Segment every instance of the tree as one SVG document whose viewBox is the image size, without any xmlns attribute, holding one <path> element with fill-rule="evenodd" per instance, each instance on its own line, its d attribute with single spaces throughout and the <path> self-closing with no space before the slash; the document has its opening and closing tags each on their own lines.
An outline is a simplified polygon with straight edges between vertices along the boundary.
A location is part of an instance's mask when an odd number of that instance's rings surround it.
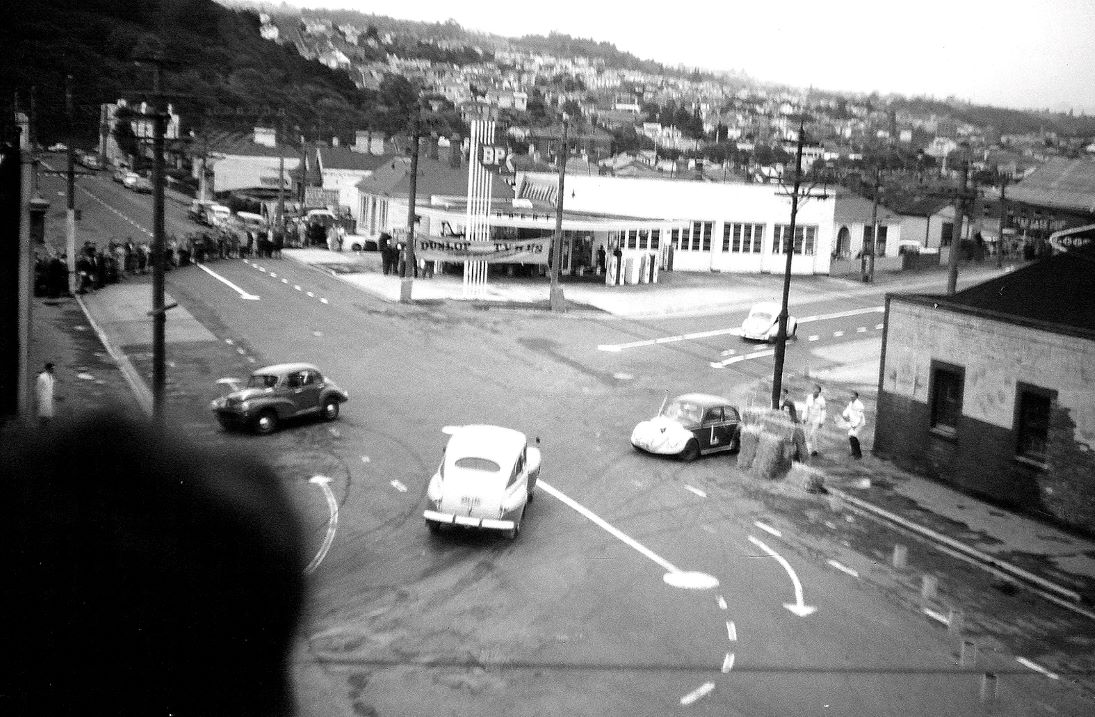
<svg viewBox="0 0 1095 717">
<path fill-rule="evenodd" d="M 132 129 L 132 121 L 136 114 L 129 107 L 119 107 L 115 113 L 116 121 L 112 131 L 112 135 L 122 152 L 132 157 L 140 157 L 139 141 Z"/>
</svg>

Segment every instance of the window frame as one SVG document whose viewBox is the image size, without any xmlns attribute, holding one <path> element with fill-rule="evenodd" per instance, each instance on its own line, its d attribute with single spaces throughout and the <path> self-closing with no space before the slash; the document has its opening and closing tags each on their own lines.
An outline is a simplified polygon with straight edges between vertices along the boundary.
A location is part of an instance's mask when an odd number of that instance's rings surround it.
<svg viewBox="0 0 1095 717">
<path fill-rule="evenodd" d="M 1017 461 L 1040 468 L 1047 467 L 1050 424 L 1052 417 L 1052 411 L 1057 399 L 1057 390 L 1019 381 L 1016 384 L 1013 423 L 1014 447 L 1014 456 Z M 1042 398 L 1048 401 L 1044 439 L 1045 449 L 1041 455 L 1023 450 L 1023 429 L 1022 416 L 1023 399 L 1028 396 L 1034 396 Z"/>
<path fill-rule="evenodd" d="M 965 367 L 933 359 L 930 366 L 928 393 L 929 430 L 934 435 L 953 440 L 957 438 L 961 419 L 963 414 L 965 375 Z M 941 423 L 939 414 L 937 393 L 940 387 L 939 375 L 943 373 L 949 374 L 957 377 L 957 386 L 958 390 L 953 425 Z"/>
</svg>

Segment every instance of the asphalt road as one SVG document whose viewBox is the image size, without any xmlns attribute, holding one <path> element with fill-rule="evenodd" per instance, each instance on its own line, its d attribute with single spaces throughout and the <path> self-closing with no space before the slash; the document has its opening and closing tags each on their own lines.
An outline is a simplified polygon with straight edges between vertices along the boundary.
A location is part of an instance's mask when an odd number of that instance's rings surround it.
<svg viewBox="0 0 1095 717">
<path fill-rule="evenodd" d="M 217 339 L 168 349 L 168 356 L 209 377 L 209 395 L 179 397 L 195 409 L 181 417 L 196 435 L 265 454 L 278 464 L 305 517 L 316 564 L 303 631 L 310 659 L 324 671 L 334 694 L 302 694 L 306 714 L 847 715 L 978 715 L 981 670 L 1001 669 L 1001 699 L 991 714 L 1070 713 L 1068 704 L 1043 677 L 1013 670 L 1006 656 L 984 659 L 977 671 L 956 666 L 954 639 L 920 615 L 901 608 L 826 562 L 832 547 L 768 530 L 766 507 L 736 484 L 726 456 L 686 464 L 637 454 L 626 440 L 634 423 L 656 411 L 665 392 L 706 391 L 741 396 L 756 378 L 772 373 L 772 357 L 729 332 L 743 316 L 629 322 L 591 314 L 559 316 L 528 311 L 482 310 L 451 304 L 389 305 L 319 271 L 285 260 L 235 261 L 169 272 L 167 291 Z M 531 507 L 518 540 L 454 531 L 431 537 L 422 521 L 423 496 L 444 444 L 441 426 L 473 422 L 507 425 L 542 440 L 544 487 Z M 311 360 L 352 394 L 337 423 L 301 425 L 264 438 L 222 434 L 202 422 L 200 407 L 217 393 L 212 381 L 258 364 Z M 881 296 L 841 296 L 827 284 L 831 297 L 795 296 L 794 313 L 804 319 L 787 365 L 838 366 L 842 350 L 858 356 L 879 336 Z M 151 199 L 124 189 L 104 176 L 80 181 L 84 222 L 92 232 L 123 237 L 151 227 Z M 704 591 L 671 587 L 665 574 L 693 570 L 717 578 L 718 586 Z M 168 202 L 168 232 L 192 230 L 182 207 Z M 327 474 L 337 521 L 321 486 L 308 480 Z M 726 330 L 719 334 L 668 341 L 657 339 Z"/>
</svg>

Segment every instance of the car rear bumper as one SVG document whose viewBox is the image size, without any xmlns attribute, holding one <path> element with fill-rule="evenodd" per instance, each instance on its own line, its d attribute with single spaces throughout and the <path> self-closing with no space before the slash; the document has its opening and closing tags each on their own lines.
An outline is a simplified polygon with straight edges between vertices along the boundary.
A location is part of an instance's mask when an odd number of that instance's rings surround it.
<svg viewBox="0 0 1095 717">
<path fill-rule="evenodd" d="M 425 519 L 442 524 L 450 524 L 468 527 L 496 530 L 512 530 L 515 526 L 515 522 L 511 520 L 504 520 L 464 516 L 427 510 L 423 514 Z"/>
</svg>

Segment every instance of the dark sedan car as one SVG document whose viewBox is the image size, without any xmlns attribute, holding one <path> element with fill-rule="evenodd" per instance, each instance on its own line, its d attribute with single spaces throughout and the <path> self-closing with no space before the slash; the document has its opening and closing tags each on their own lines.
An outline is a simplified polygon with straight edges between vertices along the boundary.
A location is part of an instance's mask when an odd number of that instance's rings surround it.
<svg viewBox="0 0 1095 717">
<path fill-rule="evenodd" d="M 260 434 L 272 433 L 284 420 L 298 417 L 317 416 L 327 421 L 336 420 L 340 411 L 340 405 L 349 399 L 349 395 L 330 380 L 325 378 L 314 365 L 302 363 L 288 363 L 264 367 L 253 372 L 243 388 L 231 379 L 221 379 L 233 389 L 230 393 L 213 401 L 211 408 L 224 428 L 249 428 Z"/>
</svg>

